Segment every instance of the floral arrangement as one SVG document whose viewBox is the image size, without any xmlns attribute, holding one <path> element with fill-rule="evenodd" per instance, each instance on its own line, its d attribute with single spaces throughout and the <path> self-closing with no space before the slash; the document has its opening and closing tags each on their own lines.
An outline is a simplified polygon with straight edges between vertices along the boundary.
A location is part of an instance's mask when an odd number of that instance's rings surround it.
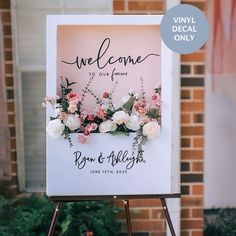
<svg viewBox="0 0 236 236">
<path fill-rule="evenodd" d="M 136 133 L 132 147 L 134 151 L 138 151 L 142 156 L 143 150 L 143 146 L 149 139 L 153 139 L 160 133 L 161 111 L 161 90 L 160 86 L 155 87 L 149 103 L 146 99 L 142 77 L 141 80 L 141 94 L 139 94 L 130 89 L 127 95 L 121 98 L 120 104 L 113 104 L 113 94 L 118 83 L 116 80 L 114 88 L 110 91 L 105 91 L 100 98 L 96 96 L 90 88 L 93 78 L 92 76 L 84 89 L 83 89 L 81 94 L 75 93 L 72 92 L 72 86 L 77 82 L 71 82 L 66 78 L 61 81 L 61 94 L 54 97 L 46 97 L 44 100 L 43 107 L 48 102 L 53 105 L 55 113 L 54 117 L 51 117 L 46 129 L 49 136 L 56 138 L 62 136 L 69 140 L 70 146 L 73 145 L 70 136 L 71 133 L 78 133 L 78 141 L 83 144 L 89 143 L 89 135 L 92 133 L 103 133 L 128 135 L 132 132 Z M 96 101 L 97 107 L 94 112 L 91 114 L 83 108 L 83 102 L 87 94 L 92 95 Z"/>
</svg>

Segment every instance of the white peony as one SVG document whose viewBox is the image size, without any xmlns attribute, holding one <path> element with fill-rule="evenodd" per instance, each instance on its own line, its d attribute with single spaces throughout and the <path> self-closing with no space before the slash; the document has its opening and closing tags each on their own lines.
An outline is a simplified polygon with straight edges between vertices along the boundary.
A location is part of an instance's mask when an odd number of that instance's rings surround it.
<svg viewBox="0 0 236 236">
<path fill-rule="evenodd" d="M 68 115 L 65 119 L 64 121 L 63 119 L 64 124 L 72 131 L 73 131 L 79 128 L 81 124 L 80 120 L 78 115 L 77 114 L 75 115 Z"/>
<path fill-rule="evenodd" d="M 112 117 L 112 119 L 115 123 L 119 125 L 124 124 L 126 124 L 128 122 L 129 118 L 129 116 L 126 112 L 122 111 L 118 111 L 114 113 Z"/>
<path fill-rule="evenodd" d="M 46 130 L 49 136 L 55 138 L 59 138 L 62 134 L 64 130 L 65 126 L 61 121 L 60 119 L 56 119 L 49 121 L 49 122 L 47 126 Z"/>
<path fill-rule="evenodd" d="M 147 137 L 148 139 L 152 139 L 156 137 L 160 132 L 161 131 L 160 126 L 157 122 L 154 122 L 153 121 L 146 123 L 143 127 L 143 135 Z"/>
<path fill-rule="evenodd" d="M 139 117 L 136 115 L 131 115 L 129 118 L 128 123 L 127 121 L 126 127 L 131 130 L 136 131 L 140 129 Z"/>
<path fill-rule="evenodd" d="M 115 131 L 117 127 L 117 126 L 114 122 L 110 120 L 107 120 L 103 122 L 99 125 L 99 132 L 102 133 L 106 133 L 111 131 Z"/>
</svg>

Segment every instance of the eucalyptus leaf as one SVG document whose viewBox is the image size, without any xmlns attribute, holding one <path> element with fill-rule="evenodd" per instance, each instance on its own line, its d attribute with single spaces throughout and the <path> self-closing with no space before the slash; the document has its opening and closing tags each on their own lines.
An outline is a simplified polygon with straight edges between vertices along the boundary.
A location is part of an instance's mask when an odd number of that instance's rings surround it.
<svg viewBox="0 0 236 236">
<path fill-rule="evenodd" d="M 155 108 L 153 108 L 148 111 L 148 116 L 152 118 L 157 118 L 158 116 L 158 110 Z"/>
<path fill-rule="evenodd" d="M 109 133 L 116 136 L 118 135 L 122 135 L 129 136 L 129 133 L 128 132 L 120 131 L 110 131 Z"/>
<path fill-rule="evenodd" d="M 123 107 L 125 110 L 129 110 L 129 112 L 132 108 L 135 101 L 135 98 L 134 97 L 130 97 L 128 101 L 124 104 L 123 103 Z"/>
</svg>

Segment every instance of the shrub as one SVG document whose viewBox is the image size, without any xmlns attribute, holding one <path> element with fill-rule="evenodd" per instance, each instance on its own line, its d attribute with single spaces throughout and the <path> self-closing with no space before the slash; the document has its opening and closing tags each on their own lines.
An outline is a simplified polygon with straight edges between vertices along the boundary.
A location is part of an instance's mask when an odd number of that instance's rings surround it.
<svg viewBox="0 0 236 236">
<path fill-rule="evenodd" d="M 47 234 L 53 215 L 55 204 L 51 203 L 45 198 L 33 196 L 32 197 L 16 199 L 6 199 L 0 196 L 0 236 L 43 236 Z M 100 201 L 82 201 L 84 202 L 65 203 L 57 224 L 56 229 L 57 235 L 63 236 L 84 235 L 89 230 L 93 231 L 96 236 L 116 235 L 120 228 L 120 224 L 116 221 L 115 216 L 118 210 L 108 202 Z"/>
<path fill-rule="evenodd" d="M 220 210 L 216 218 L 215 219 L 210 221 L 210 220 L 205 219 L 205 223 L 204 234 L 206 236 L 236 236 L 236 209 L 224 209 Z"/>
</svg>

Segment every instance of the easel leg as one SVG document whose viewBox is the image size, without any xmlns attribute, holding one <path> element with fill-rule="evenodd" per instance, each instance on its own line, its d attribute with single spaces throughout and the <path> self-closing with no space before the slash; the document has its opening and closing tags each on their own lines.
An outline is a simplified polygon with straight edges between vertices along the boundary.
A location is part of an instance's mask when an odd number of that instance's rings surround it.
<svg viewBox="0 0 236 236">
<path fill-rule="evenodd" d="M 170 216 L 166 202 L 165 198 L 160 198 L 163 209 L 165 216 L 166 219 L 170 230 L 172 236 L 176 236 L 172 222 Z"/>
<path fill-rule="evenodd" d="M 132 230 L 131 221 L 129 207 L 129 200 L 123 200 L 124 205 L 125 209 L 126 216 L 126 220 L 128 232 L 128 236 L 132 236 Z"/>
<path fill-rule="evenodd" d="M 54 231 L 55 227 L 60 211 L 62 207 L 62 203 L 61 201 L 57 203 L 54 213 L 52 221 L 50 227 L 48 234 L 48 236 L 53 236 Z"/>
</svg>

